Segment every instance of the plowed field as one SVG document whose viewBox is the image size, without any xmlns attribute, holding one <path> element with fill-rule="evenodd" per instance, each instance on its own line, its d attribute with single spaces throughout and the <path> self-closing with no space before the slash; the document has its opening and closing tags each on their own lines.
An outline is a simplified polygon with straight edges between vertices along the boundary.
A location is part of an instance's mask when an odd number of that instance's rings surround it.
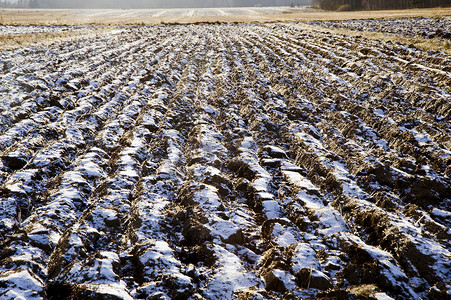
<svg viewBox="0 0 451 300">
<path fill-rule="evenodd" d="M 448 299 L 451 295 L 450 255 L 451 193 L 451 57 L 441 52 L 423 51 L 412 46 L 303 29 L 295 24 L 238 25 L 135 26 L 99 32 L 92 37 L 0 52 L 0 299 L 271 299 L 324 298 L 349 299 Z"/>
</svg>

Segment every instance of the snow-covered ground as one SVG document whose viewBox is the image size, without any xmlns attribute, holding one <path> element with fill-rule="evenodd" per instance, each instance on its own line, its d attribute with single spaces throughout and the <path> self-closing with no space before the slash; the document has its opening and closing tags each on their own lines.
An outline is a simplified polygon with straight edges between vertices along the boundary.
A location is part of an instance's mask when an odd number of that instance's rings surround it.
<svg viewBox="0 0 451 300">
<path fill-rule="evenodd" d="M 385 19 L 357 20 L 335 21 L 319 21 L 309 22 L 309 24 L 332 28 L 344 28 L 358 31 L 381 32 L 387 34 L 392 34 L 401 36 L 412 37 L 437 38 L 451 40 L 451 17 L 432 18 L 422 17 L 420 18 Z"/>
<path fill-rule="evenodd" d="M 82 30 L 88 28 L 85 26 L 69 26 L 71 27 L 65 26 L 33 26 L 17 25 L 13 26 L 5 25 L 0 25 L 0 35 L 16 35 L 23 34 L 46 33 L 59 33 L 67 31 L 73 31 Z"/>
<path fill-rule="evenodd" d="M 272 7 L 235 7 L 213 8 L 196 8 L 188 9 L 190 8 L 170 9 L 129 9 L 131 10 L 116 9 L 104 10 L 106 9 L 92 10 L 84 10 L 83 12 L 79 12 L 73 15 L 77 17 L 152 17 L 185 16 L 189 17 L 196 16 L 222 16 L 245 15 L 279 14 L 297 12 L 307 12 L 312 11 L 312 8 L 307 6 L 291 7 L 281 7 L 276 6 Z"/>
<path fill-rule="evenodd" d="M 451 158 L 451 57 L 440 52 L 427 52 L 404 45 L 307 30 L 294 24 L 238 25 L 133 26 L 107 29 L 88 38 L 76 38 L 46 46 L 26 47 L 0 52 L 0 299 L 265 299 L 292 298 L 445 299 L 451 296 L 450 256 Z"/>
</svg>

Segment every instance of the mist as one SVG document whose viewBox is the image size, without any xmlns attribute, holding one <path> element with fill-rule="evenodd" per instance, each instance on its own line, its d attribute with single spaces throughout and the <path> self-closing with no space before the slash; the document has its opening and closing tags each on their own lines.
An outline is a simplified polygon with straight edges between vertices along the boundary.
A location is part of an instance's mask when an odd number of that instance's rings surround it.
<svg viewBox="0 0 451 300">
<path fill-rule="evenodd" d="M 34 7 L 45 8 L 117 8 L 121 9 L 142 8 L 198 8 L 221 7 L 242 7 L 265 6 L 311 5 L 312 1 L 310 0 L 80 0 L 76 1 L 72 0 L 31 0 Z"/>
</svg>

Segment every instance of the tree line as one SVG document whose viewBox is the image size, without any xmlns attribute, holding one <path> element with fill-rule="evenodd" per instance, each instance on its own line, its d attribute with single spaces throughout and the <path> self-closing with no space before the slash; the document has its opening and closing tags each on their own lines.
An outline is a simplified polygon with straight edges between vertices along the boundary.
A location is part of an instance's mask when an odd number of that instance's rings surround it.
<svg viewBox="0 0 451 300">
<path fill-rule="evenodd" d="M 369 10 L 392 9 L 422 8 L 443 7 L 451 6 L 451 0 L 314 0 L 313 3 L 317 5 L 321 8 L 327 10 Z"/>
<path fill-rule="evenodd" d="M 30 8 L 37 5 L 39 0 L 21 0 L 15 1 L 13 2 L 4 0 L 0 0 L 0 8 Z"/>
</svg>

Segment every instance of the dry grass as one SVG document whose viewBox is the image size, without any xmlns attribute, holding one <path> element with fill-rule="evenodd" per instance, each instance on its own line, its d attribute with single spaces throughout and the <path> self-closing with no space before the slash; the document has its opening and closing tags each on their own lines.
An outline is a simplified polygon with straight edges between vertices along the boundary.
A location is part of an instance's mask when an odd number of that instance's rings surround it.
<svg viewBox="0 0 451 300">
<path fill-rule="evenodd" d="M 87 38 L 108 30 L 108 27 L 102 27 L 88 30 L 68 31 L 56 33 L 29 33 L 9 35 L 0 35 L 0 50 L 5 50 L 36 45 L 49 45 L 56 42 L 61 42 L 75 39 L 73 37 L 80 38 Z"/>
<path fill-rule="evenodd" d="M 368 39 L 384 41 L 386 42 L 390 41 L 394 43 L 399 42 L 406 45 L 413 45 L 418 48 L 425 50 L 441 51 L 451 56 L 451 43 L 445 40 L 445 41 L 438 39 L 427 39 L 420 37 L 410 38 L 397 35 L 393 34 L 386 34 L 379 32 L 357 31 L 346 29 L 326 28 L 318 26 L 314 26 L 300 23 L 301 24 L 296 25 L 302 28 L 302 29 L 311 31 L 328 32 L 335 34 L 344 35 L 355 37 L 360 36 Z"/>
<path fill-rule="evenodd" d="M 123 16 L 115 17 L 96 16 L 81 18 L 76 16 L 88 12 L 85 10 L 50 10 L 26 9 L 22 10 L 6 9 L 0 10 L 0 24 L 7 25 L 104 25 L 108 26 L 129 25 L 188 24 L 240 23 L 296 22 L 300 22 L 320 20 L 378 19 L 385 18 L 422 17 L 444 18 L 451 16 L 451 8 L 435 8 L 433 9 L 420 9 L 400 10 L 333 12 L 327 12 L 319 10 L 306 13 L 295 13 L 227 16 L 197 16 L 191 17 L 183 16 L 161 17 L 135 17 L 131 18 Z M 95 29 L 82 31 L 71 31 L 59 33 L 21 34 L 20 35 L 0 36 L 0 49 L 7 49 L 21 47 L 38 43 L 45 44 L 91 35 L 100 30 L 108 30 L 109 26 Z M 420 48 L 428 50 L 441 50 L 451 55 L 451 44 L 435 39 L 430 40 L 419 38 L 414 39 L 382 34 L 377 32 L 359 32 L 342 29 L 325 29 L 301 24 L 312 30 L 326 31 L 353 36 L 363 35 L 367 38 L 396 42 L 397 41 L 407 44 L 413 44 Z"/>
</svg>

